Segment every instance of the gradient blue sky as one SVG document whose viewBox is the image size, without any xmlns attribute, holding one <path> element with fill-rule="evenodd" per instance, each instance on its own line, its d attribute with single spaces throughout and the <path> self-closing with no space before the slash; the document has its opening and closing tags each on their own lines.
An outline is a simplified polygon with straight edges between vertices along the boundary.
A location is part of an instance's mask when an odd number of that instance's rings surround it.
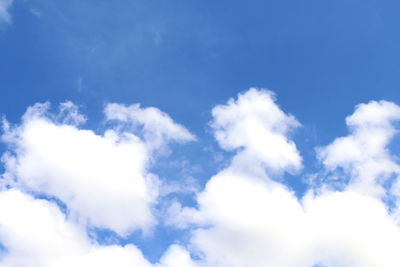
<svg viewBox="0 0 400 267">
<path fill-rule="evenodd" d="M 294 114 L 306 125 L 318 125 L 319 136 L 333 135 L 344 126 L 340 121 L 353 110 L 354 105 L 372 99 L 386 99 L 398 101 L 399 37 L 397 33 L 399 24 L 397 1 L 247 1 L 215 1 L 211 2 L 187 1 L 16 1 L 11 8 L 12 25 L 2 25 L 0 43 L 1 111 L 14 121 L 24 112 L 27 105 L 40 101 L 60 102 L 67 99 L 85 105 L 91 119 L 95 120 L 104 103 L 111 101 L 157 106 L 199 135 L 204 135 L 203 124 L 209 120 L 208 111 L 215 105 L 252 86 L 268 88 L 278 94 L 280 106 Z"/>
<path fill-rule="evenodd" d="M 197 135 L 207 139 L 205 124 L 210 120 L 209 112 L 213 106 L 253 86 L 270 89 L 276 93 L 283 109 L 295 115 L 305 126 L 301 131 L 312 132 L 311 146 L 325 144 L 334 137 L 345 133 L 344 117 L 352 112 L 354 105 L 374 99 L 385 99 L 399 102 L 400 40 L 398 33 L 400 22 L 397 13 L 399 5 L 396 1 L 219 1 L 107 1 L 16 1 L 11 8 L 12 25 L 1 25 L 0 52 L 0 86 L 2 93 L 0 101 L 0 113 L 6 114 L 9 120 L 18 121 L 28 105 L 49 100 L 54 103 L 70 100 L 85 107 L 85 112 L 94 126 L 99 120 L 105 102 L 140 103 L 144 106 L 155 106 L 166 112 Z"/>
<path fill-rule="evenodd" d="M 314 151 L 315 147 L 326 145 L 336 137 L 347 134 L 344 118 L 353 112 L 355 105 L 373 100 L 385 100 L 400 103 L 400 21 L 398 1 L 374 0 L 303 1 L 275 0 L 262 1 L 128 0 L 107 1 L 15 0 L 9 10 L 12 21 L 0 23 L 0 113 L 13 123 L 18 123 L 26 108 L 34 103 L 48 101 L 55 104 L 68 100 L 77 104 L 88 117 L 85 127 L 98 131 L 102 130 L 103 108 L 109 101 L 126 104 L 139 103 L 144 107 L 154 106 L 165 112 L 197 136 L 198 142 L 180 146 L 172 145 L 170 157 L 160 159 L 152 168 L 158 175 L 172 179 L 192 175 L 203 185 L 211 175 L 221 169 L 224 163 L 214 164 L 213 154 L 230 155 L 219 149 L 210 132 L 211 109 L 251 87 L 266 88 L 276 93 L 279 105 L 284 111 L 294 115 L 304 125 L 292 135 L 305 161 L 301 176 L 314 172 L 318 163 Z M 152 262 L 157 261 L 172 241 L 187 239 L 187 231 L 157 227 L 153 236 L 144 238 L 138 232 L 120 242 L 134 242 Z M 288 182 L 300 195 L 305 186 L 298 177 L 289 176 Z M 114 236 L 109 231 L 98 232 L 99 240 Z M 182 195 L 182 201 L 190 206 L 193 199 Z M 182 162 L 186 163 L 185 168 L 170 162 Z M 397 140 L 392 148 L 398 150 Z M 6 149 L 1 145 L 0 154 Z"/>
</svg>

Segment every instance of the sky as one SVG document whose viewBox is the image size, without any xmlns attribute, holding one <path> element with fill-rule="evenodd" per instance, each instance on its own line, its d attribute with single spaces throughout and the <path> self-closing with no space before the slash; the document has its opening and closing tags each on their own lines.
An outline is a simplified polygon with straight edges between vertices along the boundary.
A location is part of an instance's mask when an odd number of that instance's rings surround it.
<svg viewBox="0 0 400 267">
<path fill-rule="evenodd" d="M 151 267 L 376 267 L 400 267 L 400 162 L 399 157 L 400 95 L 399 2 L 384 0 L 293 1 L 289 0 L 245 1 L 146 0 L 90 1 L 0 0 L 0 267 L 128 266 Z"/>
</svg>

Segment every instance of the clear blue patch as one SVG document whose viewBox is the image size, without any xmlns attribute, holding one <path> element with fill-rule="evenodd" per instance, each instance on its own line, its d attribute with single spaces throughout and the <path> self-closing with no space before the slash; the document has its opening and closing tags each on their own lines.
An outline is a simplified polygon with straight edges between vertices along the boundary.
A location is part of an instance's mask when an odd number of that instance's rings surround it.
<svg viewBox="0 0 400 267">
<path fill-rule="evenodd" d="M 52 203 L 56 204 L 61 211 L 66 215 L 70 214 L 69 213 L 69 210 L 66 204 L 58 198 L 53 196 L 50 196 L 46 194 L 31 192 L 34 196 L 37 199 L 41 199 L 52 202 Z"/>
</svg>

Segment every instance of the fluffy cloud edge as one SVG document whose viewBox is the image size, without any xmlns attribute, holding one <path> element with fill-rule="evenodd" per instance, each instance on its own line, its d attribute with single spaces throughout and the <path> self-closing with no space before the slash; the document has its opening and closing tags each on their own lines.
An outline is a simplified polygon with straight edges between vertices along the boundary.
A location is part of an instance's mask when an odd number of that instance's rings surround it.
<svg viewBox="0 0 400 267">
<path fill-rule="evenodd" d="M 11 125 L 4 120 L 2 140 L 10 147 L 2 158 L 6 171 L 3 175 L 3 184 L 58 198 L 68 207 L 69 211 L 80 217 L 91 225 L 110 229 L 121 235 L 126 235 L 137 229 L 147 231 L 157 223 L 152 208 L 158 202 L 160 181 L 157 176 L 149 172 L 150 160 L 155 149 L 166 146 L 171 140 L 186 142 L 194 140 L 194 136 L 182 126 L 175 123 L 169 116 L 155 108 L 142 108 L 135 106 L 135 112 L 151 114 L 134 123 L 145 126 L 138 130 L 157 137 L 157 145 L 136 135 L 137 129 L 130 128 L 130 122 L 121 121 L 116 125 L 107 126 L 102 135 L 79 127 L 87 119 L 78 112 L 78 107 L 69 101 L 59 105 L 59 111 L 55 113 L 49 112 L 50 103 L 37 104 L 28 108 L 19 125 Z M 121 111 L 111 111 L 107 108 L 108 118 L 112 115 L 118 115 Z M 154 125 L 154 121 L 159 122 L 158 127 L 146 127 L 147 124 Z M 129 115 L 131 111 L 127 110 L 125 114 Z M 124 122 L 129 124 L 125 127 Z"/>
</svg>

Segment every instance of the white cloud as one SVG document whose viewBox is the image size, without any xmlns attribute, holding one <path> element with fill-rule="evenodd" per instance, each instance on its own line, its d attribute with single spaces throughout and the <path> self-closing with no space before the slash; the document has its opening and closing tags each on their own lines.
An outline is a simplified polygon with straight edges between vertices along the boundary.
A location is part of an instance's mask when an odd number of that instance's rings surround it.
<svg viewBox="0 0 400 267">
<path fill-rule="evenodd" d="M 186 249 L 178 245 L 172 245 L 166 252 L 160 261 L 160 264 L 156 264 L 155 267 L 194 267 L 199 266 L 192 260 L 190 255 Z"/>
<path fill-rule="evenodd" d="M 0 22 L 3 21 L 6 23 L 10 24 L 12 22 L 10 12 L 9 14 L 9 9 L 11 8 L 13 1 L 14 0 L 0 0 Z"/>
<path fill-rule="evenodd" d="M 346 118 L 346 123 L 350 131 L 350 135 L 336 139 L 330 145 L 318 149 L 318 157 L 329 170 L 334 170 L 341 167 L 345 172 L 346 177 L 352 177 L 349 185 L 352 189 L 376 196 L 383 196 L 385 192 L 381 185 L 392 175 L 400 172 L 400 168 L 391 154 L 388 147 L 390 142 L 397 132 L 395 125 L 400 119 L 400 107 L 392 103 L 384 101 L 377 102 L 373 100 L 367 104 L 361 104 L 357 106 L 354 114 Z"/>
<path fill-rule="evenodd" d="M 7 171 L 4 176 L 14 186 L 26 188 L 35 192 L 57 197 L 67 205 L 71 212 L 95 226 L 111 229 L 122 235 L 137 229 L 147 229 L 156 223 L 151 210 L 152 205 L 156 202 L 158 194 L 158 182 L 156 177 L 147 171 L 151 148 L 146 143 L 132 133 L 111 128 L 106 130 L 102 136 L 91 131 L 78 128 L 77 124 L 84 122 L 84 117 L 77 112 L 77 108 L 71 103 L 66 102 L 60 106 L 60 113 L 52 115 L 47 112 L 49 104 L 38 104 L 28 109 L 20 126 L 6 129 L 3 139 L 11 149 L 3 158 Z M 168 135 L 159 140 L 159 145 L 165 144 L 169 139 L 190 140 L 191 134 L 182 127 L 177 125 L 168 117 L 160 117 L 154 116 L 149 119 L 150 123 L 155 119 L 162 123 L 165 118 Z M 145 127 L 146 134 L 158 136 L 160 132 L 164 134 L 163 123 L 155 129 Z M 140 124 L 147 124 L 147 118 L 141 117 Z M 112 110 L 108 109 L 108 117 L 113 116 Z M 157 114 L 164 114 L 156 109 L 151 110 Z M 182 132 L 175 132 L 170 129 L 178 129 Z"/>
<path fill-rule="evenodd" d="M 208 227 L 193 231 L 192 246 L 204 255 L 202 265 L 207 266 L 278 266 L 309 267 L 319 264 L 323 266 L 355 266 L 359 267 L 378 266 L 399 266 L 400 260 L 398 253 L 400 246 L 400 230 L 387 213 L 386 207 L 378 200 L 353 192 L 329 192 L 315 197 L 310 194 L 301 203 L 285 187 L 275 184 L 270 184 L 229 173 L 223 173 L 213 178 L 209 183 L 206 190 L 199 196 L 200 212 L 204 218 L 202 223 Z"/>
<path fill-rule="evenodd" d="M 102 266 L 107 266 L 114 265 L 123 267 L 134 266 L 151 266 L 144 258 L 140 251 L 132 245 L 123 246 L 101 246 L 92 241 L 87 238 L 84 228 L 79 226 L 76 222 L 70 220 L 59 210 L 58 206 L 45 200 L 37 200 L 17 190 L 13 189 L 0 192 L 0 239 L 3 246 L 6 247 L 6 252 L 0 259 L 0 265 L 6 267 L 33 267 Z"/>
<path fill-rule="evenodd" d="M 133 245 L 121 246 L 102 246 L 87 237 L 82 218 L 124 234 L 128 229 L 145 228 L 155 222 L 150 209 L 158 195 L 160 185 L 148 174 L 147 165 L 154 150 L 161 148 L 169 141 L 188 142 L 195 139 L 186 129 L 172 121 L 169 116 L 154 108 L 141 109 L 139 105 L 127 106 L 113 104 L 105 107 L 106 119 L 119 121 L 101 135 L 78 127 L 85 119 L 70 102 L 61 106 L 63 116 L 48 114 L 46 105 L 37 105 L 28 110 L 20 126 L 14 127 L 6 125 L 4 138 L 12 150 L 4 158 L 7 170 L 4 177 L 12 187 L 26 188 L 59 197 L 74 213 L 67 217 L 50 201 L 35 199 L 14 189 L 4 189 L 0 193 L 0 241 L 7 249 L 0 264 L 7 267 L 22 266 L 116 266 L 171 267 L 243 267 L 247 266 L 302 267 L 400 267 L 400 228 L 397 218 L 399 212 L 382 200 L 386 192 L 398 202 L 400 189 L 397 176 L 390 191 L 381 185 L 398 172 L 396 158 L 389 149 L 389 144 L 397 132 L 396 121 L 400 119 L 400 108 L 395 104 L 384 101 L 358 105 L 353 115 L 345 119 L 351 133 L 347 136 L 335 139 L 330 145 L 318 149 L 318 156 L 326 168 L 320 173 L 333 172 L 342 167 L 349 183 L 344 182 L 340 192 L 330 186 L 331 180 L 322 179 L 322 184 L 314 185 L 300 198 L 287 186 L 271 177 L 287 171 L 292 173 L 301 169 L 302 159 L 289 133 L 301 124 L 292 116 L 285 114 L 276 104 L 272 92 L 252 89 L 213 109 L 212 127 L 216 138 L 223 149 L 236 152 L 229 166 L 212 177 L 201 192 L 196 192 L 197 207 L 193 208 L 174 201 L 165 220 L 167 225 L 188 229 L 190 234 L 189 245 L 171 244 L 158 263 L 152 264 L 145 259 L 139 249 Z M 127 130 L 141 131 L 143 139 Z"/>
<path fill-rule="evenodd" d="M 159 148 L 168 141 L 186 142 L 196 140 L 195 136 L 182 126 L 174 122 L 169 115 L 154 107 L 142 108 L 137 104 L 127 106 L 114 103 L 106 105 L 105 112 L 106 118 L 109 120 L 113 120 L 127 123 L 131 123 L 133 127 L 141 126 L 143 129 L 144 140 L 150 149 L 155 149 Z"/>
<path fill-rule="evenodd" d="M 152 264 L 146 260 L 140 250 L 134 245 L 121 246 L 117 245 L 103 246 L 88 238 L 84 227 L 61 212 L 58 206 L 48 200 L 36 199 L 15 189 L 0 191 L 0 237 L 1 243 L 7 250 L 0 256 L 0 266 L 5 267 L 68 267 L 72 266 L 81 267 L 93 266 L 104 267 L 108 266 L 129 267 L 135 266 L 146 267 L 192 267 L 196 266 L 191 260 L 190 256 L 186 250 L 177 245 L 171 245 L 158 264 Z"/>
<path fill-rule="evenodd" d="M 382 202 L 375 198 L 348 190 L 343 192 L 326 192 L 319 196 L 304 200 L 304 207 L 307 218 L 308 234 L 312 240 L 312 245 L 310 248 L 313 258 L 324 266 L 351 266 L 358 267 L 399 266 L 400 262 L 400 256 L 398 253 L 400 246 L 400 231 L 399 227 L 390 216 L 387 208 Z"/>
<path fill-rule="evenodd" d="M 199 266 L 238 267 L 248 266 L 311 267 L 316 265 L 330 267 L 357 267 L 400 266 L 400 228 L 388 211 L 388 207 L 379 199 L 362 190 L 356 190 L 350 187 L 341 192 L 335 192 L 323 186 L 318 192 L 310 191 L 302 198 L 298 199 L 291 190 L 285 186 L 270 179 L 267 174 L 251 171 L 254 161 L 246 162 L 247 168 L 237 168 L 237 161 L 233 160 L 230 166 L 210 179 L 203 192 L 198 194 L 198 208 L 179 207 L 176 203 L 172 209 L 170 221 L 180 227 L 197 225 L 197 229 L 193 230 L 190 246 L 193 253 L 197 253 L 201 259 L 197 262 Z M 223 147 L 230 149 L 246 145 L 254 141 L 252 124 L 239 123 L 250 119 L 240 115 L 230 116 L 231 107 L 237 108 L 243 95 L 239 95 L 239 101 L 230 100 L 228 106 L 220 106 L 221 116 L 227 123 L 219 125 L 228 125 L 222 133 L 216 133 L 217 139 Z M 360 131 L 360 125 L 368 125 L 369 129 L 386 126 L 385 130 L 393 129 L 390 121 L 397 119 L 397 106 L 384 102 L 358 106 L 356 113 L 346 120 Z M 249 93 L 259 97 L 247 98 L 245 114 L 252 114 L 253 106 L 268 106 L 271 102 L 264 92 L 253 90 Z M 285 168 L 292 168 L 291 164 L 285 164 L 283 168 L 280 161 L 276 161 L 275 155 L 262 158 L 267 169 L 277 169 L 284 172 Z M 257 142 L 260 146 L 257 151 L 261 151 L 264 155 L 270 153 L 287 153 L 286 144 L 291 144 L 290 140 L 281 143 L 283 150 L 276 146 L 271 151 L 261 146 L 272 140 Z M 279 129 L 285 127 L 286 123 L 284 118 L 281 126 L 278 119 L 273 125 L 270 121 L 265 123 Z M 371 131 L 371 142 L 382 137 L 381 131 Z M 359 114 L 369 114 L 370 107 L 376 108 L 372 120 Z M 285 131 L 280 131 L 274 138 L 286 140 Z M 361 174 L 350 169 L 347 175 L 357 177 Z M 274 121 L 277 116 L 272 116 L 269 120 Z M 297 155 L 296 151 L 292 149 L 292 155 Z M 382 116 L 377 116 L 378 110 Z M 223 112 L 230 115 L 225 117 Z M 218 112 L 213 116 L 220 116 Z M 239 155 L 244 152 L 238 150 Z M 269 138 L 270 134 L 263 137 Z M 280 111 L 275 113 L 284 114 Z"/>
<path fill-rule="evenodd" d="M 230 99 L 226 105 L 218 105 L 212 110 L 213 120 L 211 124 L 216 139 L 224 150 L 240 150 L 233 159 L 235 167 L 242 168 L 250 168 L 256 170 L 259 164 L 275 172 L 288 171 L 295 171 L 301 168 L 301 159 L 294 143 L 287 139 L 286 135 L 293 129 L 301 125 L 293 116 L 285 114 L 276 104 L 273 92 L 253 88 L 243 94 L 239 94 L 237 100 Z"/>
<path fill-rule="evenodd" d="M 273 182 L 238 174 L 228 170 L 213 177 L 208 183 L 204 192 L 200 194 L 198 199 L 200 208 L 196 219 L 207 228 L 193 231 L 192 245 L 204 255 L 204 266 L 310 266 L 311 262 L 307 259 L 307 234 L 303 231 L 305 219 L 300 205 L 292 194 Z"/>
</svg>

